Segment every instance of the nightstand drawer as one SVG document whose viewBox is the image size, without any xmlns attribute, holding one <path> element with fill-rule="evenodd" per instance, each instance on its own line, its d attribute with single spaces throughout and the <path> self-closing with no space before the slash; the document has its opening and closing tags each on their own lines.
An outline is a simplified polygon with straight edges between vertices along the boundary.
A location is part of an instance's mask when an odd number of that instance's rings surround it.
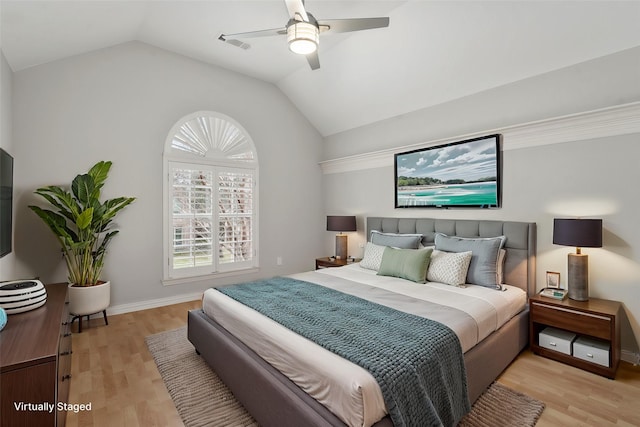
<svg viewBox="0 0 640 427">
<path fill-rule="evenodd" d="M 556 351 L 569 355 L 571 355 L 571 350 L 572 342 L 575 338 L 576 334 L 550 327 L 547 327 L 539 333 L 539 344 L 541 347 Z"/>
<path fill-rule="evenodd" d="M 592 339 L 585 337 L 580 337 L 573 342 L 573 356 L 577 358 L 581 359 L 607 367 L 610 366 L 610 346 L 608 342 Z"/>
<path fill-rule="evenodd" d="M 604 339 L 611 340 L 612 326 L 612 319 L 607 316 L 599 315 L 583 312 L 569 308 L 550 306 L 532 300 L 531 307 L 534 321 L 559 328 L 569 330 L 578 334 L 582 334 Z"/>
</svg>

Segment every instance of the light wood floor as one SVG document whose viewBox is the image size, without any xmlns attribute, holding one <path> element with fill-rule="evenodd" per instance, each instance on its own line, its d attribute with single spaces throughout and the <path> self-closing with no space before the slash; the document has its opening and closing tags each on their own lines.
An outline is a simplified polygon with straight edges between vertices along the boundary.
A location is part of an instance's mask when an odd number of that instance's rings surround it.
<svg viewBox="0 0 640 427">
<path fill-rule="evenodd" d="M 84 328 L 81 334 L 73 333 L 72 377 L 69 404 L 91 403 L 92 411 L 67 414 L 68 427 L 103 426 L 183 426 L 144 341 L 145 336 L 186 325 L 187 311 L 200 306 L 200 300 L 164 307 L 109 317 L 109 326 L 105 326 L 102 319 L 92 319 L 90 328 Z M 546 407 L 537 425 L 541 427 L 556 426 L 640 426 L 640 367 L 622 363 L 615 380 L 610 380 L 524 351 L 499 379 L 502 384 L 545 402 Z"/>
</svg>

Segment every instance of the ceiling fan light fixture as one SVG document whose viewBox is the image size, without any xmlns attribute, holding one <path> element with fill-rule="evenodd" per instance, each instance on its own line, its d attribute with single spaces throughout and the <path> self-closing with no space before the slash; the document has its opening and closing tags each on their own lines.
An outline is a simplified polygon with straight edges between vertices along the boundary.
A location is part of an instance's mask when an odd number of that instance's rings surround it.
<svg viewBox="0 0 640 427">
<path fill-rule="evenodd" d="M 289 48 L 292 52 L 303 55 L 307 55 L 316 51 L 319 43 L 319 31 L 317 26 L 308 22 L 301 21 L 297 21 L 287 27 L 287 37 Z"/>
</svg>

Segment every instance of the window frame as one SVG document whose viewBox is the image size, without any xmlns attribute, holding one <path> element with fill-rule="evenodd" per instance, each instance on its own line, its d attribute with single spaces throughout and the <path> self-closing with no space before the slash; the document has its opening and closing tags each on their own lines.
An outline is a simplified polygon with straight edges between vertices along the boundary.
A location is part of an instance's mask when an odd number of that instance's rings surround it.
<svg viewBox="0 0 640 427">
<path fill-rule="evenodd" d="M 181 118 L 171 129 L 166 139 L 163 155 L 163 275 L 162 282 L 165 286 L 228 276 L 247 274 L 257 272 L 259 268 L 258 215 L 259 174 L 257 156 L 254 144 L 246 130 L 234 120 L 226 115 L 210 111 L 199 111 Z M 212 215 L 213 259 L 211 265 L 190 267 L 182 269 L 173 269 L 173 244 L 174 240 L 173 215 L 173 191 L 172 174 L 173 166 L 181 166 L 208 169 L 214 172 L 213 204 Z M 218 259 L 218 238 L 219 216 L 217 207 L 218 185 L 218 171 L 231 171 L 251 174 L 253 182 L 252 194 L 251 235 L 251 242 L 253 255 L 251 260 L 238 262 L 220 263 Z M 208 150 L 203 156 L 172 148 L 172 141 L 183 125 L 199 117 L 209 117 L 225 121 L 242 133 L 246 146 L 252 151 L 253 159 L 228 159 L 217 150 Z"/>
</svg>

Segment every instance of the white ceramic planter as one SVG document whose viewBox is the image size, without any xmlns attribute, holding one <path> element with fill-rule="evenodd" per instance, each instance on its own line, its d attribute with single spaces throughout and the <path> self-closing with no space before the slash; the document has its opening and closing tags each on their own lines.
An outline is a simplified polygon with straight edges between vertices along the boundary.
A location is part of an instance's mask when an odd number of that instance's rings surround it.
<svg viewBox="0 0 640 427">
<path fill-rule="evenodd" d="M 78 316 L 83 316 L 101 312 L 110 306 L 110 281 L 105 281 L 107 282 L 98 285 L 86 287 L 80 287 L 69 285 L 69 310 L 71 314 Z"/>
</svg>

